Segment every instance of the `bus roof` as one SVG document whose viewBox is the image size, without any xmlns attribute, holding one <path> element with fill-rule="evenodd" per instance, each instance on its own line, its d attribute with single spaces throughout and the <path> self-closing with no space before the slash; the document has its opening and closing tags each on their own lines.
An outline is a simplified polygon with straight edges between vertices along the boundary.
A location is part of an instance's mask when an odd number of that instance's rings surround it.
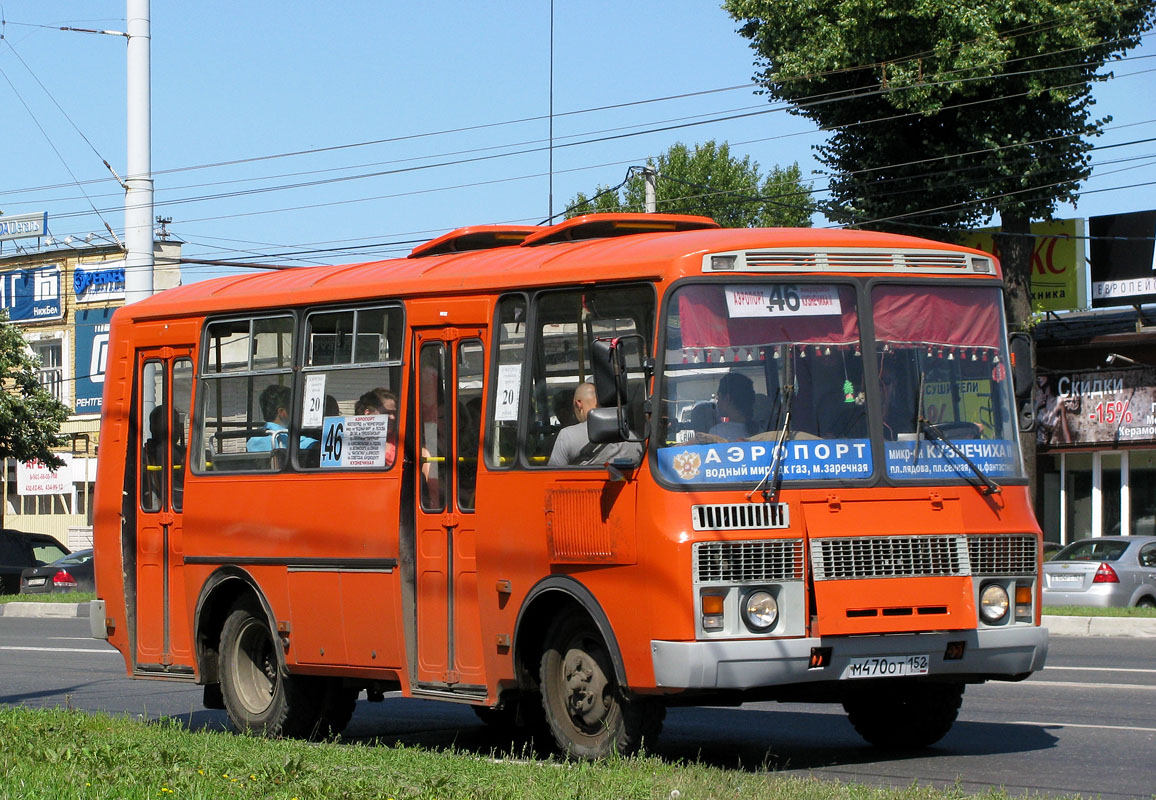
<svg viewBox="0 0 1156 800">
<path fill-rule="evenodd" d="M 343 265 L 308 267 L 219 278 L 173 288 L 123 308 L 117 316 L 132 319 L 175 318 L 195 314 L 321 304 L 351 300 L 422 295 L 445 295 L 590 282 L 640 279 L 669 280 L 701 273 L 704 254 L 740 251 L 826 252 L 833 250 L 930 250 L 990 256 L 977 250 L 902 235 L 853 230 L 797 228 L 719 228 L 708 218 L 671 215 L 591 214 L 552 226 L 478 226 L 457 230 L 416 248 L 411 257 Z"/>
</svg>

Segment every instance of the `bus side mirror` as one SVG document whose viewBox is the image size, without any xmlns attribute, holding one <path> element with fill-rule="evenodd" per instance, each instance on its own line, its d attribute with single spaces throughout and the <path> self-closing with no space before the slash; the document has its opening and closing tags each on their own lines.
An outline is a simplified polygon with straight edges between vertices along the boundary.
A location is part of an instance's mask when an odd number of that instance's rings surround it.
<svg viewBox="0 0 1156 800">
<path fill-rule="evenodd" d="M 1012 366 L 1012 374 L 1013 386 L 1016 398 L 1021 401 L 1030 397 L 1033 389 L 1035 378 L 1035 353 L 1034 340 L 1030 334 L 1025 332 L 1014 332 L 1009 335 L 1009 349 Z"/>
<path fill-rule="evenodd" d="M 591 442 L 600 443 L 620 442 L 628 437 L 622 433 L 619 422 L 619 409 L 615 407 L 599 407 L 589 410 L 586 421 L 587 433 Z"/>
<path fill-rule="evenodd" d="M 643 437 L 637 432 L 645 428 L 641 413 L 647 404 L 646 389 L 651 369 L 645 353 L 646 340 L 639 334 L 629 334 L 618 337 L 597 339 L 593 342 L 591 362 L 598 407 L 592 410 L 587 418 L 587 429 L 592 441 L 641 441 Z M 596 435 L 609 437 L 597 440 Z"/>
<path fill-rule="evenodd" d="M 627 398 L 627 370 L 625 349 L 622 345 L 622 338 L 600 338 L 593 341 L 592 354 L 592 375 L 595 388 L 598 406 L 603 408 L 620 406 Z"/>
</svg>

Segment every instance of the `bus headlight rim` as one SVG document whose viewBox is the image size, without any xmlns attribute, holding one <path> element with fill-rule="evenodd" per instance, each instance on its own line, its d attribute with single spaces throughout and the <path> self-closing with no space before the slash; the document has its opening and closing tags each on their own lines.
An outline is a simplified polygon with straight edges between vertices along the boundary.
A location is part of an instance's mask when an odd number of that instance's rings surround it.
<svg viewBox="0 0 1156 800">
<path fill-rule="evenodd" d="M 754 633 L 763 633 L 772 629 L 778 621 L 779 613 L 777 601 L 773 593 L 766 589 L 756 589 L 747 593 L 743 599 L 742 606 L 742 619 L 747 628 Z"/>
<path fill-rule="evenodd" d="M 979 607 L 981 617 L 986 624 L 997 624 L 1007 616 L 1010 606 L 1010 599 L 1007 591 L 1002 585 L 995 583 L 989 583 L 981 588 Z"/>
</svg>

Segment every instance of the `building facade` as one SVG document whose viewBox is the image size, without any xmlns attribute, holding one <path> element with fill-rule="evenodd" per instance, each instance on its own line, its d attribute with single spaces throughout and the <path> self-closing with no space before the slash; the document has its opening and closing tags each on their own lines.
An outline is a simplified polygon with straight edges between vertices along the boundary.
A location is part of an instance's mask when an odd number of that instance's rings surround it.
<svg viewBox="0 0 1156 800">
<path fill-rule="evenodd" d="M 72 241 L 65 243 L 42 238 L 38 247 L 27 246 L 28 240 L 0 243 L 0 304 L 41 363 L 40 382 L 73 412 L 61 431 L 67 443 L 60 453 L 67 464 L 55 471 L 9 459 L 1 472 L 5 502 L 4 527 L 50 534 L 73 549 L 91 545 L 91 499 L 96 473 L 96 457 L 100 439 L 100 418 L 109 325 L 113 311 L 124 303 L 125 253 L 119 244 Z M 155 243 L 154 291 L 180 285 L 180 241 L 161 241 Z"/>
<path fill-rule="evenodd" d="M 1091 536 L 1156 533 L 1156 310 L 1139 306 L 1077 312 L 1047 319 L 1033 330 L 1037 345 L 1037 381 L 1035 407 L 1038 487 L 1036 509 L 1047 540 L 1064 543 Z"/>
</svg>

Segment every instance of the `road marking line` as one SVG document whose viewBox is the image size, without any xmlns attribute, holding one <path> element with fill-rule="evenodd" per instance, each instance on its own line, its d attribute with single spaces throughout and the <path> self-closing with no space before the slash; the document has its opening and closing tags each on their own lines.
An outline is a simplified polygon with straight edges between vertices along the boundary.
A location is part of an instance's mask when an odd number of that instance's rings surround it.
<svg viewBox="0 0 1156 800">
<path fill-rule="evenodd" d="M 120 655 L 119 651 L 112 649 L 74 648 L 46 647 L 22 646 L 0 646 L 0 650 L 13 651 L 63 652 L 85 653 L 113 655 Z"/>
<path fill-rule="evenodd" d="M 1045 667 L 1044 672 L 1055 671 L 1095 671 L 1152 674 L 1153 669 L 1137 668 L 1088 667 L 1052 666 L 1050 665 Z"/>
<path fill-rule="evenodd" d="M 987 682 L 988 686 L 1001 684 L 1009 686 L 1020 685 L 1036 687 L 1079 688 L 1112 689 L 1149 691 L 1156 691 L 1156 685 L 1117 683 L 1102 683 L 1036 680 L 1020 683 L 995 681 Z"/>
<path fill-rule="evenodd" d="M 1080 728 L 1137 732 L 1156 733 L 1156 728 L 1148 727 L 1083 724 L 1063 722 L 1029 721 L 1011 721 L 1010 724 L 1053 727 Z"/>
</svg>

